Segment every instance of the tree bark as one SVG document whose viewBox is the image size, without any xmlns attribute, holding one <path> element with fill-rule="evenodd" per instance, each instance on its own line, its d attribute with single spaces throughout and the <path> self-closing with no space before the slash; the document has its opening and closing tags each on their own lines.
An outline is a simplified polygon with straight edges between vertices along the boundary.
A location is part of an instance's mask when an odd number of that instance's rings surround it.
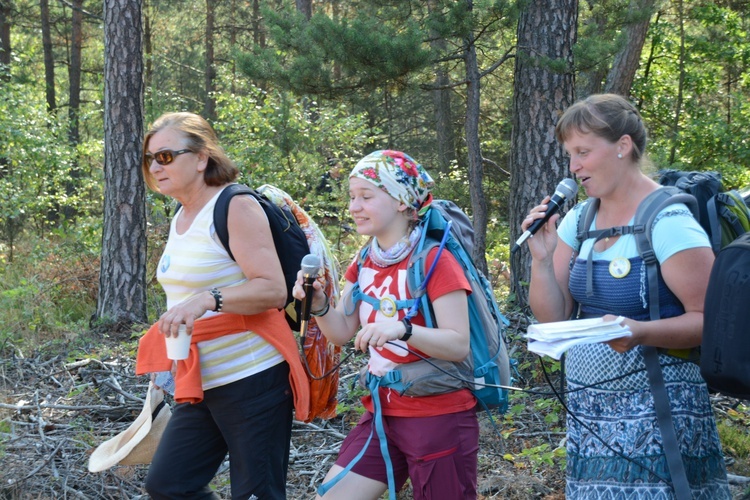
<svg viewBox="0 0 750 500">
<path fill-rule="evenodd" d="M 68 108 L 69 114 L 69 143 L 74 146 L 78 145 L 80 141 L 79 132 L 79 117 L 81 85 L 81 77 L 82 59 L 81 60 L 83 32 L 82 30 L 83 16 L 83 0 L 72 0 L 71 29 L 71 39 L 69 69 L 69 104 Z"/>
<path fill-rule="evenodd" d="M 104 96 L 105 156 L 104 169 L 105 187 L 100 284 L 96 317 L 102 322 L 121 327 L 147 322 L 146 285 L 146 246 L 145 189 L 140 167 L 144 117 L 143 102 L 143 90 L 142 5 L 140 0 L 104 0 L 105 76 Z"/>
<path fill-rule="evenodd" d="M 451 101 L 450 79 L 447 73 L 441 66 L 435 64 L 435 89 L 432 93 L 433 104 L 435 112 L 435 126 L 437 145 L 437 166 L 440 171 L 447 173 L 451 163 L 456 158 L 455 143 L 455 137 Z M 431 32 L 431 40 L 430 44 L 433 50 L 439 53 L 445 53 L 447 45 L 446 41 L 434 28 Z M 435 0 L 430 0 L 427 7 L 433 11 L 437 9 Z"/>
<path fill-rule="evenodd" d="M 590 95 L 600 93 L 602 89 L 604 81 L 608 73 L 608 60 L 606 61 L 599 61 L 593 66 L 580 71 L 579 78 L 576 87 L 577 98 L 584 98 Z M 602 33 L 606 31 L 608 22 L 608 18 L 607 13 L 594 8 L 599 0 L 587 0 L 588 8 L 594 12 L 588 22 L 596 26 L 595 33 Z"/>
<path fill-rule="evenodd" d="M 631 7 L 631 15 L 635 16 L 636 20 L 625 28 L 625 43 L 621 50 L 617 53 L 606 80 L 605 92 L 618 94 L 629 98 L 631 89 L 640 61 L 641 54 L 649 28 L 651 15 L 654 9 L 655 0 L 641 0 L 633 3 Z"/>
<path fill-rule="evenodd" d="M 577 0 L 544 0 L 529 3 L 520 15 L 517 32 L 518 47 L 515 62 L 514 95 L 510 160 L 511 181 L 510 188 L 512 196 L 509 204 L 512 242 L 520 236 L 520 225 L 531 207 L 539 203 L 543 197 L 554 192 L 556 186 L 562 178 L 569 176 L 562 148 L 555 139 L 554 128 L 560 113 L 574 101 L 575 96 L 572 48 L 577 36 Z M 530 257 L 525 244 L 512 261 L 512 273 L 511 288 L 524 305 L 529 291 L 519 284 L 528 282 L 530 274 Z"/>
<path fill-rule="evenodd" d="M 143 0 L 143 29 L 144 33 L 143 38 L 143 45 L 145 66 L 144 71 L 144 89 L 151 89 L 151 94 L 153 94 L 153 57 L 152 42 L 151 19 L 151 9 L 148 0 Z"/>
<path fill-rule="evenodd" d="M 49 15 L 49 0 L 40 0 L 40 11 L 44 60 L 45 72 L 45 87 L 47 110 L 50 114 L 56 112 L 56 102 L 54 72 L 54 62 L 51 37 L 51 33 Z"/>
<path fill-rule="evenodd" d="M 312 12 L 312 0 L 295 0 L 296 7 L 297 11 L 304 15 L 308 22 L 311 18 Z"/>
<path fill-rule="evenodd" d="M 206 16 L 205 39 L 205 93 L 206 91 L 204 110 L 204 117 L 209 121 L 215 120 L 215 100 L 214 96 L 215 88 L 215 72 L 214 49 L 215 0 L 206 0 Z"/>
<path fill-rule="evenodd" d="M 469 167 L 469 183 L 472 206 L 472 211 L 475 243 L 473 258 L 476 266 L 487 276 L 486 251 L 487 206 L 482 183 L 484 175 L 481 147 L 479 136 L 480 97 L 480 76 L 477 59 L 475 40 L 473 32 L 469 30 L 464 40 L 464 58 L 467 86 L 465 126 L 465 135 Z M 473 0 L 467 0 L 467 9 L 470 13 L 473 9 Z"/>
<path fill-rule="evenodd" d="M 677 0 L 678 17 L 680 41 L 680 47 L 678 67 L 678 85 L 675 105 L 674 116 L 671 129 L 671 143 L 669 159 L 670 165 L 675 162 L 679 142 L 680 128 L 680 123 L 682 110 L 685 82 L 686 72 L 685 68 L 686 50 L 684 18 L 684 7 L 683 0 Z"/>
<path fill-rule="evenodd" d="M 11 0 L 0 0 L 0 81 L 10 81 L 11 55 Z"/>
</svg>

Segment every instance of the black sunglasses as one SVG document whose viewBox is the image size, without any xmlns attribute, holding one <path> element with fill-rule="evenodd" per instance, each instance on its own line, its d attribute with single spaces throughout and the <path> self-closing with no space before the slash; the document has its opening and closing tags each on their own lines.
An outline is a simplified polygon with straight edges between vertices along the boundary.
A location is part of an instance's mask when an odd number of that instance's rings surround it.
<svg viewBox="0 0 750 500">
<path fill-rule="evenodd" d="M 176 156 L 186 153 L 193 152 L 189 149 L 183 149 L 178 151 L 166 150 L 162 150 L 155 153 L 146 153 L 144 156 L 149 165 L 154 160 L 160 165 L 164 166 L 169 164 L 173 162 Z"/>
</svg>

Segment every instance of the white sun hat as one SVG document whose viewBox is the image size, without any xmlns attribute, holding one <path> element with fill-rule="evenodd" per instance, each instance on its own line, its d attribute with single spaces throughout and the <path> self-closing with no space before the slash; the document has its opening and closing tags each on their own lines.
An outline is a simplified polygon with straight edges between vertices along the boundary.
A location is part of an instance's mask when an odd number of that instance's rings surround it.
<svg viewBox="0 0 750 500">
<path fill-rule="evenodd" d="M 90 472 L 100 472 L 119 464 L 126 465 L 146 464 L 150 463 L 163 432 L 171 416 L 171 408 L 164 400 L 164 395 L 163 391 L 150 382 L 143 409 L 134 422 L 124 431 L 99 445 L 90 456 L 88 467 Z"/>
</svg>

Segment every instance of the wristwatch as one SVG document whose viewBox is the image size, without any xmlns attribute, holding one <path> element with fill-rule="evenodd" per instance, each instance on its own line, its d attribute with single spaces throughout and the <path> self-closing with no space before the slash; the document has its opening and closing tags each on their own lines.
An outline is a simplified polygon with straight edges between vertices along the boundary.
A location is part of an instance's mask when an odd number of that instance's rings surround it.
<svg viewBox="0 0 750 500">
<path fill-rule="evenodd" d="M 401 340 L 405 342 L 412 336 L 412 324 L 409 318 L 405 318 L 400 321 L 404 324 L 406 332 L 400 337 L 400 341 Z"/>
</svg>

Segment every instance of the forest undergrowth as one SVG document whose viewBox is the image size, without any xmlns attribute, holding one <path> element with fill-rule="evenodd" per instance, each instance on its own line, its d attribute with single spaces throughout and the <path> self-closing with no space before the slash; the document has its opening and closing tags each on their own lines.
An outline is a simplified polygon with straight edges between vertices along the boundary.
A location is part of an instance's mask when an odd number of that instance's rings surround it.
<svg viewBox="0 0 750 500">
<path fill-rule="evenodd" d="M 0 499 L 81 498 L 146 499 L 143 484 L 147 466 L 117 466 L 100 474 L 87 472 L 88 457 L 98 444 L 127 428 L 140 411 L 148 382 L 147 376 L 134 376 L 135 335 L 104 335 L 103 340 L 91 337 L 69 343 L 51 342 L 30 350 L 21 349 L 7 338 L 1 347 L 2 361 L 0 368 Z M 565 413 L 540 375 L 538 359 L 525 352 L 520 334 L 510 333 L 514 358 L 520 361 L 514 384 L 531 391 L 511 391 L 509 410 L 503 415 L 493 413 L 492 422 L 486 413 L 480 412 L 479 499 L 531 499 L 560 500 L 564 498 L 564 473 Z M 363 409 L 358 401 L 363 391 L 353 385 L 364 358 L 352 356 L 341 367 L 338 415 L 329 421 L 294 422 L 287 490 L 289 499 L 313 499 L 317 487 L 333 462 L 343 437 L 356 422 Z M 734 429 L 733 442 L 725 444 L 730 472 L 740 478 L 750 473 L 747 454 L 749 410 L 737 401 L 717 396 L 713 401 L 718 420 Z M 220 468 L 212 485 L 222 498 L 230 498 L 228 459 Z M 735 499 L 749 498 L 746 484 L 733 485 Z M 550 380 L 557 386 L 559 366 L 549 364 Z M 411 498 L 408 482 L 397 498 Z M 516 318 L 516 332 L 522 319 Z"/>
<path fill-rule="evenodd" d="M 148 466 L 117 466 L 100 474 L 87 471 L 88 458 L 98 444 L 126 429 L 141 411 L 149 377 L 133 374 L 137 341 L 147 324 L 119 333 L 89 323 L 91 308 L 96 299 L 98 256 L 83 250 L 39 255 L 34 266 L 6 263 L 6 271 L 0 282 L 0 302 L 5 318 L 0 327 L 0 499 L 80 498 L 85 499 L 146 499 L 143 483 Z M 565 411 L 550 387 L 560 388 L 560 364 L 546 359 L 543 370 L 540 358 L 528 352 L 523 337 L 530 319 L 509 305 L 501 304 L 510 322 L 507 333 L 514 371 L 507 412 L 479 413 L 480 441 L 478 464 L 479 499 L 531 499 L 560 500 L 564 498 L 565 440 Z M 364 411 L 359 400 L 364 391 L 354 384 L 365 357 L 349 356 L 340 368 L 338 415 L 332 420 L 294 423 L 287 488 L 288 499 L 314 499 L 315 491 L 336 457 L 340 443 Z M 750 408 L 739 401 L 716 395 L 712 400 L 733 484 L 734 499 L 750 500 Z M 222 498 L 230 498 L 228 459 L 222 465 L 211 485 Z M 507 269 L 500 266 L 492 279 L 501 290 Z M 408 482 L 397 498 L 412 498 Z M 342 359 L 352 349 L 349 344 L 342 349 Z"/>
</svg>

